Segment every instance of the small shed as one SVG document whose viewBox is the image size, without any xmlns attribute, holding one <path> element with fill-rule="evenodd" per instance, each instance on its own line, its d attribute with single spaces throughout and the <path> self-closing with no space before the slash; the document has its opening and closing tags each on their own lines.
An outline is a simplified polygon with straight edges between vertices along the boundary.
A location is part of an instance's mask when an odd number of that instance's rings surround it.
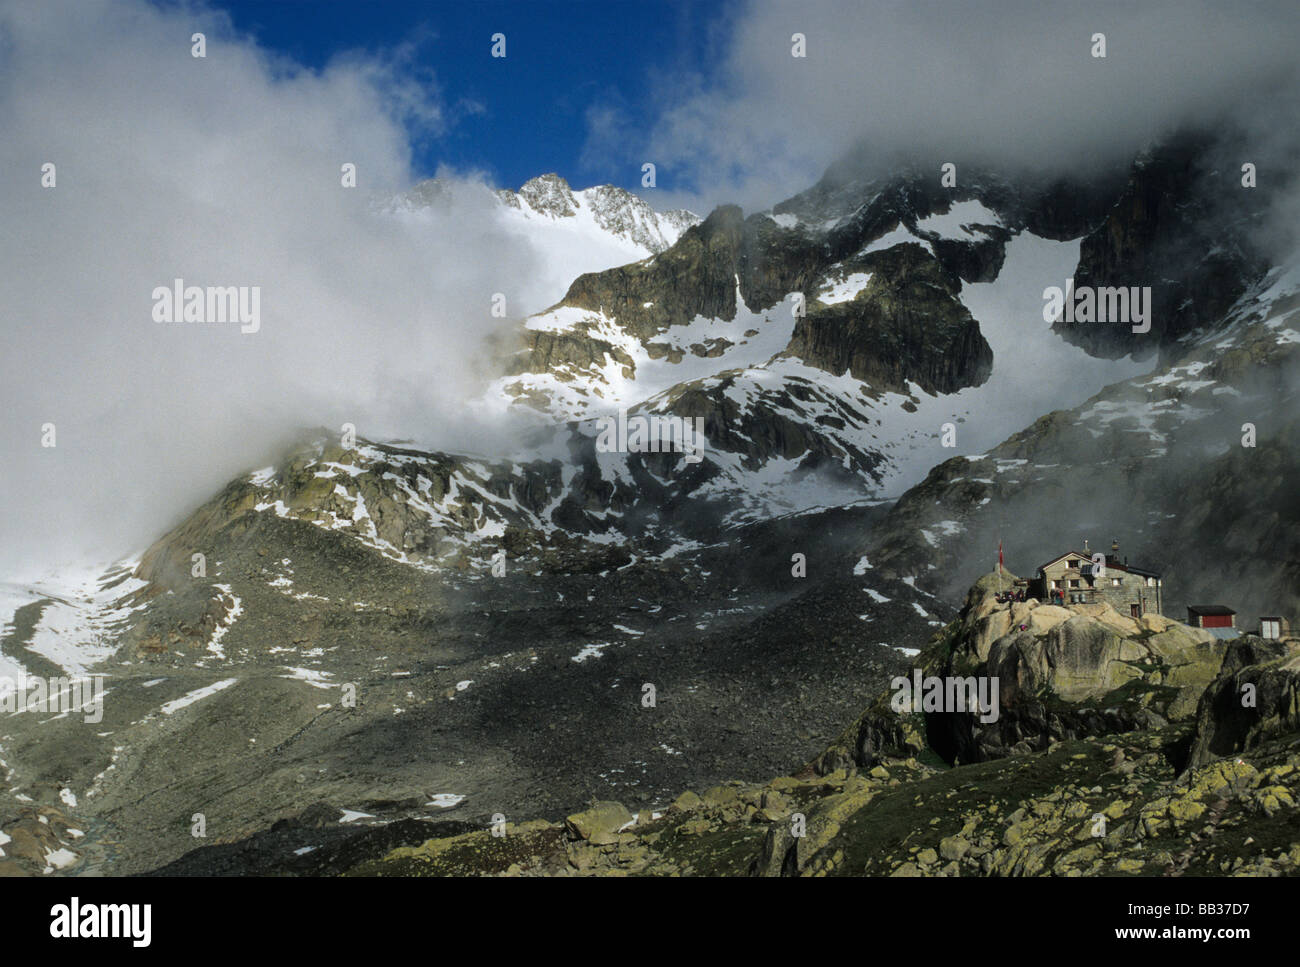
<svg viewBox="0 0 1300 967">
<path fill-rule="evenodd" d="M 1203 628 L 1235 628 L 1235 620 L 1236 612 L 1232 609 L 1219 605 L 1194 605 L 1188 607 L 1188 624 L 1194 627 Z"/>
<path fill-rule="evenodd" d="M 1284 616 L 1261 616 L 1259 636 L 1266 639 L 1277 640 L 1290 632 L 1290 624 Z"/>
</svg>

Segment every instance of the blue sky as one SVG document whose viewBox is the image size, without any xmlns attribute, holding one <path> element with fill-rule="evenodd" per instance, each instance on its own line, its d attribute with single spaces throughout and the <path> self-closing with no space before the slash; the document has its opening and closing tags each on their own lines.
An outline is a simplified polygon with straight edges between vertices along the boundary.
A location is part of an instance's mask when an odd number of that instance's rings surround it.
<svg viewBox="0 0 1300 967">
<path fill-rule="evenodd" d="M 464 0 L 433 2 L 310 0 L 213 0 L 213 6 L 229 13 L 237 32 L 254 36 L 264 48 L 312 68 L 322 68 L 332 57 L 359 50 L 369 54 L 390 52 L 409 44 L 411 74 L 434 84 L 446 113 L 439 131 L 416 137 L 415 168 L 430 176 L 444 163 L 458 170 L 480 170 L 499 187 L 516 187 L 537 174 L 555 170 L 579 187 L 603 182 L 639 188 L 641 171 L 635 157 L 620 158 L 620 145 L 588 147 L 590 110 L 615 110 L 620 124 L 641 130 L 663 109 L 664 77 L 708 83 L 720 58 L 721 24 L 729 6 L 683 0 Z M 491 36 L 498 31 L 507 35 L 507 57 L 491 58 Z M 659 169 L 659 188 L 674 189 L 672 170 Z"/>
</svg>

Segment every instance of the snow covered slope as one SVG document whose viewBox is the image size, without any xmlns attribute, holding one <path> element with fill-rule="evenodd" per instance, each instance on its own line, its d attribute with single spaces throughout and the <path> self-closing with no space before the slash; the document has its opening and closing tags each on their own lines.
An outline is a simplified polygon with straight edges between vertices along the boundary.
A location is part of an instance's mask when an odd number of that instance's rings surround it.
<svg viewBox="0 0 1300 967">
<path fill-rule="evenodd" d="M 866 185 L 826 202 L 748 217 L 721 209 L 666 252 L 575 282 L 563 301 L 524 322 L 524 346 L 509 374 L 493 382 L 481 405 L 529 412 L 542 425 L 577 423 L 580 436 L 595 437 L 595 419 L 625 411 L 704 418 L 709 440 L 705 459 L 716 473 L 695 495 L 724 498 L 737 505 L 725 517 L 735 523 L 851 500 L 892 498 L 921 480 L 931 467 L 956 453 L 982 452 L 1047 411 L 1082 402 L 1107 384 L 1151 369 L 1129 359 L 1098 359 L 1062 340 L 1041 317 L 1043 284 L 1068 277 L 1079 260 L 1079 240 L 1060 241 L 1033 233 L 1005 198 L 999 211 L 979 198 L 913 197 L 905 184 Z M 631 479 L 606 458 L 598 464 L 615 479 Z M 945 423 L 956 428 L 955 438 L 943 443 Z"/>
<path fill-rule="evenodd" d="M 81 676 L 115 651 L 117 633 L 144 604 L 134 596 L 146 583 L 131 575 L 140 562 L 135 558 L 115 563 L 108 568 L 70 567 L 33 580 L 0 582 L 0 684 L 0 695 L 14 686 L 13 682 L 25 674 Z M 25 612 L 25 620 L 19 620 L 19 612 Z"/>
<path fill-rule="evenodd" d="M 702 219 L 685 209 L 657 212 L 641 198 L 613 185 L 603 185 L 575 191 L 558 175 L 551 173 L 532 178 L 517 191 L 502 190 L 496 195 L 529 231 L 542 231 L 548 244 L 563 249 L 568 240 L 579 246 L 601 239 L 628 256 L 615 264 L 636 260 L 665 250 L 675 243 L 684 230 Z"/>
</svg>

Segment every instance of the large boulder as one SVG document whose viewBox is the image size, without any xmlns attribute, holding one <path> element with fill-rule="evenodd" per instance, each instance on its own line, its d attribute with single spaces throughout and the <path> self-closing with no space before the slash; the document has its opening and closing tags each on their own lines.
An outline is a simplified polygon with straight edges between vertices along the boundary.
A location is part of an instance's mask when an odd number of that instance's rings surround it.
<svg viewBox="0 0 1300 967">
<path fill-rule="evenodd" d="M 1032 631 L 1026 630 L 1005 635 L 992 645 L 982 669 L 983 673 L 996 677 L 999 682 L 999 700 L 1004 704 L 1014 704 L 1022 698 L 1033 700 L 1051 681 L 1052 671 L 1043 642 Z"/>
<path fill-rule="evenodd" d="M 567 831 L 572 838 L 589 841 L 597 845 L 607 844 L 615 841 L 617 832 L 633 822 L 634 817 L 622 804 L 612 801 L 595 802 L 588 810 L 567 817 L 565 824 Z"/>
<path fill-rule="evenodd" d="M 1056 627 L 1046 636 L 1046 658 L 1052 670 L 1050 682 L 1056 695 L 1065 702 L 1077 702 L 1104 695 L 1130 680 L 1140 676 L 1140 672 L 1121 658 L 1122 639 L 1113 629 L 1096 617 L 1078 614 Z"/>
<path fill-rule="evenodd" d="M 1009 633 L 1012 628 L 1012 617 L 1009 610 L 1002 608 L 997 610 L 991 610 L 976 620 L 971 637 L 971 649 L 980 661 L 987 660 L 993 643 L 1001 639 Z"/>
<path fill-rule="evenodd" d="M 1036 635 L 1043 635 L 1050 631 L 1058 625 L 1070 619 L 1073 615 L 1066 607 L 1054 605 L 1039 605 L 1031 610 L 1028 614 L 1028 630 Z"/>
</svg>

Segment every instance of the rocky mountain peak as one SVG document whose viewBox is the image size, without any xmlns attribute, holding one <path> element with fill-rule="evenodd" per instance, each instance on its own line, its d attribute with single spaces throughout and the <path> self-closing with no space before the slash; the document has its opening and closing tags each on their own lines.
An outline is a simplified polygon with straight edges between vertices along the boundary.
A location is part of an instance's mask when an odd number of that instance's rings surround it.
<svg viewBox="0 0 1300 967">
<path fill-rule="evenodd" d="M 680 209 L 659 213 L 641 198 L 622 188 L 609 184 L 574 191 L 567 180 L 555 173 L 547 173 L 529 180 L 518 191 L 502 190 L 495 193 L 502 202 L 526 216 L 539 216 L 559 222 L 572 219 L 574 223 L 584 223 L 593 231 L 631 244 L 646 253 L 657 254 L 669 248 L 686 229 L 701 221 L 694 213 Z"/>
<path fill-rule="evenodd" d="M 590 208 L 598 225 L 612 234 L 626 238 L 657 254 L 669 248 L 685 230 L 701 220 L 691 211 L 679 209 L 657 213 L 645 200 L 619 187 L 607 184 L 587 189 L 579 194 Z"/>
<path fill-rule="evenodd" d="M 554 172 L 535 177 L 519 188 L 518 197 L 534 211 L 554 217 L 571 217 L 576 214 L 579 203 L 567 181 Z"/>
</svg>

